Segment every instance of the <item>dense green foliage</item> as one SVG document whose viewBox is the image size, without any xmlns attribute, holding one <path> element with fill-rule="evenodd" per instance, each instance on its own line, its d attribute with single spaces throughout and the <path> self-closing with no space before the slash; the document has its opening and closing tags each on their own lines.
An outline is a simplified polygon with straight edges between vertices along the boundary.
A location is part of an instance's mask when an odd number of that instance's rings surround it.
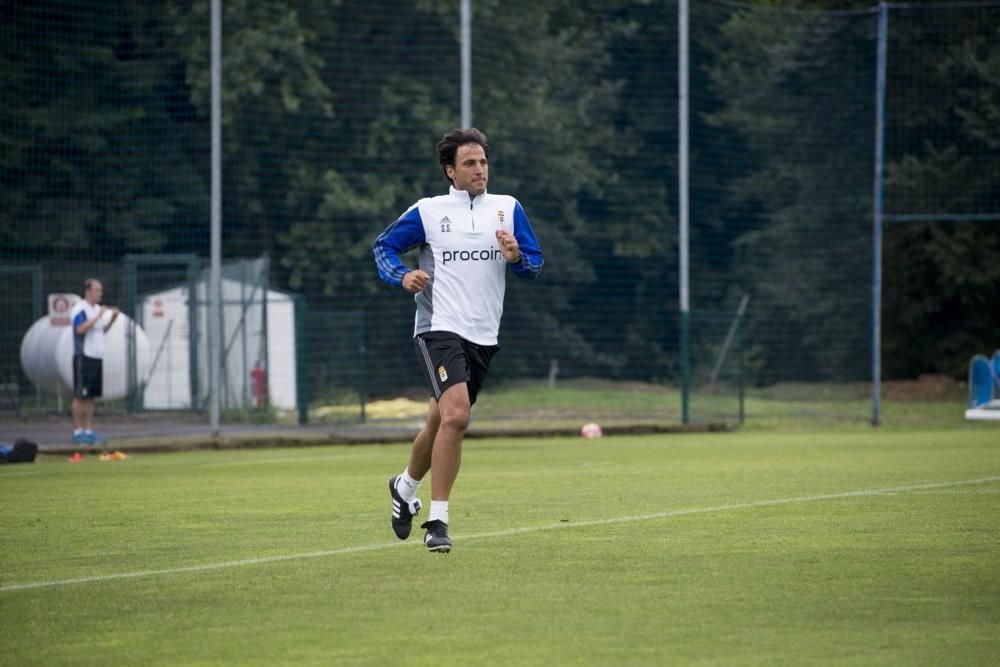
<svg viewBox="0 0 1000 667">
<path fill-rule="evenodd" d="M 944 211 L 963 214 L 1000 213 L 1000 11 L 994 11 L 985 22 L 982 16 L 936 12 L 933 22 L 920 21 L 904 13 L 894 18 L 891 50 L 908 44 L 945 45 L 940 48 L 907 49 L 904 63 L 894 59 L 890 68 L 889 143 L 887 193 L 887 213 L 935 213 Z M 884 309 L 895 331 L 909 333 L 886 338 L 886 371 L 896 375 L 913 374 L 923 369 L 958 373 L 970 349 L 988 354 L 1000 347 L 1000 309 L 997 298 L 1000 283 L 1000 221 L 985 222 L 926 222 L 900 223 L 887 228 L 885 254 L 887 273 Z M 914 67 L 927 74 L 918 85 L 905 85 Z M 947 39 L 957 33 L 962 39 Z"/>
<path fill-rule="evenodd" d="M 506 320 L 532 333 L 497 371 L 504 377 L 544 374 L 550 359 L 559 357 L 564 373 L 665 380 L 677 376 L 676 4 L 634 0 L 515 2 L 473 1 L 473 119 L 494 142 L 492 191 L 513 193 L 524 203 L 549 258 L 542 287 L 512 284 Z M 224 4 L 224 249 L 227 257 L 271 256 L 274 286 L 303 293 L 314 323 L 361 317 L 374 387 L 392 386 L 410 354 L 370 323 L 407 321 L 411 306 L 375 278 L 369 250 L 373 236 L 417 199 L 445 189 L 432 152 L 437 137 L 458 123 L 458 2 L 425 0 L 370 3 L 310 0 L 228 0 Z M 869 8 L 845 14 L 788 12 L 700 2 L 692 17 L 692 308 L 731 313 L 740 293 L 753 296 L 744 334 L 751 379 L 864 379 L 869 365 L 875 16 Z M 209 24 L 207 0 L 132 3 L 0 1 L 0 180 L 0 255 L 6 263 L 47 263 L 49 291 L 74 288 L 83 261 L 117 263 L 126 253 L 208 253 Z M 1000 212 L 1000 27 L 975 11 L 891 14 L 887 213 Z M 906 377 L 933 370 L 960 376 L 970 353 L 992 351 L 1000 325 L 1000 223 L 891 224 L 886 230 L 883 340 L 887 375 Z M 711 366 L 722 338 L 717 328 L 695 333 L 696 362 Z M 355 352 L 332 351 L 311 368 Z"/>
</svg>

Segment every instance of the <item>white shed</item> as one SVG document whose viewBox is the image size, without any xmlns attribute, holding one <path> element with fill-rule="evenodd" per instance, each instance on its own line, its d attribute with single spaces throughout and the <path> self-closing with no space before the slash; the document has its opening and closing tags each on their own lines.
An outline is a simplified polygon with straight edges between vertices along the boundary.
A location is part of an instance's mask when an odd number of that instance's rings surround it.
<svg viewBox="0 0 1000 667">
<path fill-rule="evenodd" d="M 223 277 L 221 282 L 223 331 L 222 388 L 220 404 L 224 409 L 245 409 L 262 406 L 263 397 L 256 389 L 256 380 L 266 376 L 267 400 L 271 406 L 283 409 L 297 408 L 297 353 L 295 323 L 295 305 L 292 295 L 246 281 Z M 208 317 L 206 281 L 202 279 L 196 285 L 196 301 L 191 300 L 189 287 L 184 285 L 145 295 L 140 300 L 138 314 L 150 345 L 151 369 L 143 398 L 143 406 L 150 409 L 181 409 L 201 407 L 207 398 L 208 380 L 208 360 L 207 353 Z"/>
</svg>

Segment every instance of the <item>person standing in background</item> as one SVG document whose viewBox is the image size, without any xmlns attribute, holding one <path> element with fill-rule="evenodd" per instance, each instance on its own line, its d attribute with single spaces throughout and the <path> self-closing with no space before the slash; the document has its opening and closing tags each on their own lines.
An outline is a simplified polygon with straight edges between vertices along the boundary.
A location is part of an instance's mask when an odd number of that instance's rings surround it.
<svg viewBox="0 0 1000 667">
<path fill-rule="evenodd" d="M 100 303 L 103 296 L 103 287 L 100 281 L 93 277 L 84 281 L 84 298 L 72 308 L 71 317 L 74 339 L 74 352 L 73 367 L 74 393 L 72 412 L 74 424 L 73 439 L 74 444 L 89 444 L 104 441 L 93 429 L 94 400 L 102 396 L 103 378 L 103 359 L 106 333 L 118 318 L 120 309 L 106 307 Z M 110 310 L 112 314 L 109 321 L 102 323 L 102 318 Z"/>
</svg>

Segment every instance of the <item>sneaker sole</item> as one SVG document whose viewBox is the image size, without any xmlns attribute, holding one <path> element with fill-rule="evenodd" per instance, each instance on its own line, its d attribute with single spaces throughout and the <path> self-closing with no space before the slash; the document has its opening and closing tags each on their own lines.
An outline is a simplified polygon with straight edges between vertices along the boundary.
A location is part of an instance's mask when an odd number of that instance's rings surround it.
<svg viewBox="0 0 1000 667">
<path fill-rule="evenodd" d="M 436 553 L 449 553 L 451 549 L 451 545 L 440 545 L 435 547 L 427 547 L 429 552 Z"/>
</svg>

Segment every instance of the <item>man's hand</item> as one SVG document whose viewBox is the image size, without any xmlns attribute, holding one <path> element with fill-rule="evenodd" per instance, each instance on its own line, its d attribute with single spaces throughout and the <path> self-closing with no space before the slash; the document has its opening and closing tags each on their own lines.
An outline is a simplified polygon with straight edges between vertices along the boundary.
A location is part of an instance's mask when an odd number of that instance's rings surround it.
<svg viewBox="0 0 1000 667">
<path fill-rule="evenodd" d="M 406 273 L 402 279 L 402 287 L 407 291 L 413 294 L 421 292 L 430 282 L 430 276 L 422 270 L 418 269 Z"/>
<path fill-rule="evenodd" d="M 509 263 L 515 264 L 521 261 L 522 256 L 519 249 L 519 245 L 516 239 L 511 233 L 504 230 L 498 229 L 495 233 L 499 248 L 505 260 Z"/>
<path fill-rule="evenodd" d="M 106 326 L 105 331 L 109 330 L 114 323 L 118 317 L 120 313 L 120 311 L 118 307 L 111 308 L 112 315 L 110 320 Z M 107 310 L 107 308 L 104 309 Z"/>
<path fill-rule="evenodd" d="M 108 306 L 101 305 L 99 312 L 94 318 L 89 319 L 77 326 L 75 330 L 77 334 L 84 334 L 99 323 L 104 315 L 108 310 Z"/>
</svg>

